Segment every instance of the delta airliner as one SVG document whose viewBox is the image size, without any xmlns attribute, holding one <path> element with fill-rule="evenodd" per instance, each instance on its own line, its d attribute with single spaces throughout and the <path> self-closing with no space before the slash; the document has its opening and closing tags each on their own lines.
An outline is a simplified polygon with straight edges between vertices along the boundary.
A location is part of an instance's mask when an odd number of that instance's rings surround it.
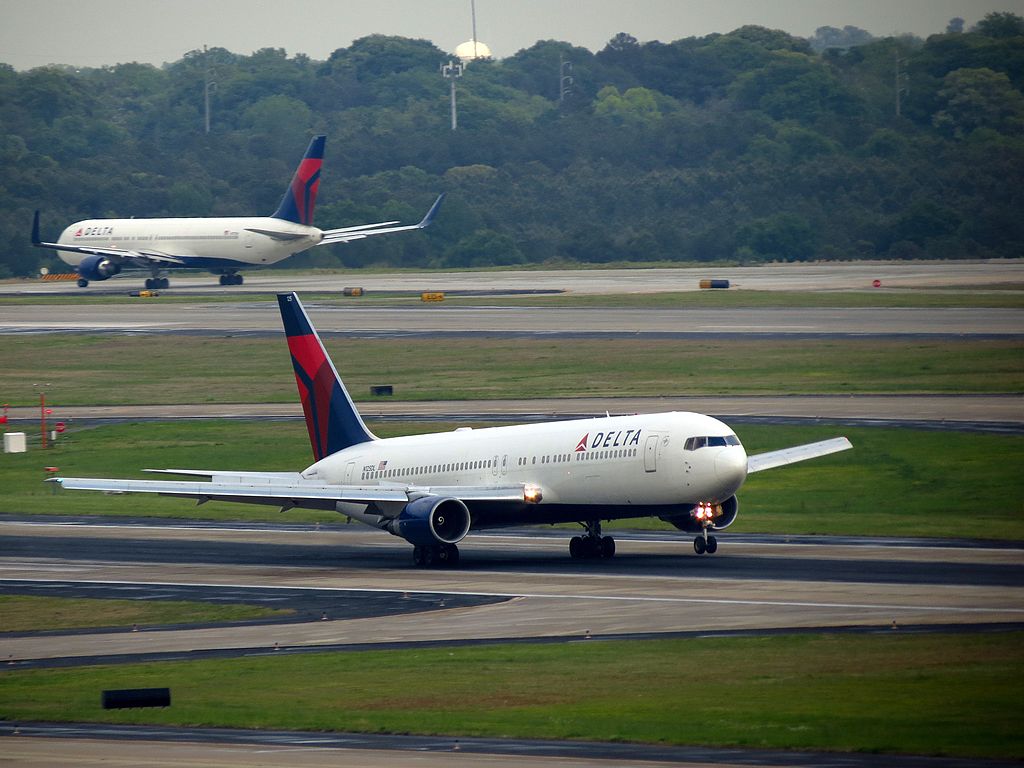
<svg viewBox="0 0 1024 768">
<path fill-rule="evenodd" d="M 737 518 L 737 493 L 748 474 L 852 448 L 845 437 L 749 456 L 731 428 L 715 418 L 696 413 L 674 412 L 540 423 L 380 439 L 368 431 L 296 293 L 277 295 L 315 462 L 300 473 L 173 469 L 147 471 L 194 478 L 190 480 L 147 480 L 55 478 L 64 488 L 118 493 L 141 492 L 208 500 L 216 500 L 329 510 L 399 536 L 413 545 L 413 562 L 420 566 L 452 565 L 459 560 L 458 544 L 471 530 L 556 523 L 580 523 L 585 535 L 572 537 L 569 548 L 573 558 L 611 558 L 616 542 L 601 532 L 601 521 L 654 516 L 695 535 L 694 550 L 699 554 L 716 552 L 717 542 L 712 532 L 725 528 Z"/>
<path fill-rule="evenodd" d="M 65 229 L 55 243 L 41 241 L 39 227 L 39 211 L 35 212 L 32 231 L 32 245 L 56 250 L 61 260 L 77 269 L 79 287 L 87 287 L 90 281 L 106 280 L 120 273 L 125 263 L 147 269 L 153 274 L 145 283 L 146 288 L 168 288 L 170 280 L 162 273 L 171 268 L 201 268 L 220 275 L 220 285 L 241 285 L 244 279 L 238 271 L 243 268 L 269 266 L 315 246 L 348 242 L 373 236 L 425 228 L 433 221 L 444 195 L 437 198 L 426 215 L 417 225 L 401 225 L 395 220 L 323 231 L 312 225 L 326 136 L 316 136 L 311 141 L 276 211 L 268 217 L 174 218 L 144 219 L 95 219 L 76 222 Z"/>
</svg>

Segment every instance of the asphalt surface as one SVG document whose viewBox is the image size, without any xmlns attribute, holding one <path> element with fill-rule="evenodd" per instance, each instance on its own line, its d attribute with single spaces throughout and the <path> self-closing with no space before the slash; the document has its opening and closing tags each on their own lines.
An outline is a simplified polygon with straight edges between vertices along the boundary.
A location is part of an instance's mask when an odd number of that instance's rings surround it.
<svg viewBox="0 0 1024 768">
<path fill-rule="evenodd" d="M 823 421 L 855 425 L 904 426 L 934 429 L 982 430 L 992 432 L 1019 432 L 1024 426 L 1024 395 L 794 395 L 790 396 L 728 396 L 585 398 L 549 398 L 528 400 L 422 401 L 391 401 L 383 399 L 358 402 L 361 415 L 370 420 L 497 422 L 524 422 L 672 411 L 689 411 L 710 414 L 731 423 L 763 423 Z M 201 419 L 303 419 L 299 402 L 283 403 L 80 406 L 60 406 L 59 418 L 79 424 L 131 421 Z M 15 407 L 8 410 L 11 423 L 38 424 L 38 407 Z"/>
<path fill-rule="evenodd" d="M 57 766 L 128 765 L 165 766 L 293 766 L 297 768 L 346 765 L 383 768 L 411 766 L 429 768 L 466 765 L 499 768 L 570 766 L 574 768 L 655 765 L 683 765 L 700 768 L 760 765 L 781 768 L 961 768 L 1020 766 L 1014 761 L 986 761 L 912 756 L 727 749 L 565 741 L 517 740 L 283 731 L 169 728 L 158 726 L 0 723 L 0 743 L 5 763 Z"/>
<path fill-rule="evenodd" d="M 263 294 L 278 291 L 320 292 L 341 291 L 346 287 L 361 287 L 368 292 L 421 292 L 428 291 L 518 294 L 524 291 L 568 292 L 586 294 L 646 293 L 698 291 L 702 279 L 728 279 L 731 287 L 749 290 L 821 291 L 826 290 L 875 290 L 874 281 L 879 281 L 882 290 L 1003 288 L 1024 283 L 1024 262 L 1017 260 L 993 260 L 989 261 L 942 261 L 814 263 L 772 264 L 749 267 L 726 267 L 716 266 L 658 269 L 515 270 L 479 272 L 379 273 L 292 274 L 286 271 L 261 272 L 256 269 L 245 273 L 245 285 L 225 288 L 218 285 L 216 276 L 171 273 L 171 288 L 160 293 L 184 295 Z M 0 294 L 20 295 L 45 294 L 124 294 L 141 289 L 146 273 L 125 274 L 112 280 L 92 283 L 87 289 L 77 289 L 72 282 L 45 282 L 37 280 L 0 281 Z"/>
<path fill-rule="evenodd" d="M 9 660 L 1 671 L 86 664 L 210 658 L 499 642 L 598 642 L 609 639 L 807 632 L 1003 631 L 1024 626 L 1024 544 L 904 539 L 722 535 L 717 555 L 697 557 L 683 535 L 620 532 L 614 561 L 578 562 L 567 557 L 564 531 L 472 535 L 464 542 L 462 567 L 451 572 L 413 569 L 405 542 L 358 526 L 220 525 L 88 518 L 66 521 L 29 517 L 0 521 L 0 593 L 246 602 L 296 609 L 295 620 L 195 627 L 120 627 L 64 633 L 0 634 L 0 657 Z M 0 725 L 0 752 L 15 765 L 111 764 L 256 766 L 265 765 L 535 765 L 707 765 L 948 767 L 1004 763 L 934 758 L 588 743 L 70 724 L 17 724 Z"/>
<path fill-rule="evenodd" d="M 843 337 L 1014 338 L 1024 335 L 1024 310 L 999 308 L 982 311 L 958 308 L 923 309 L 875 308 L 666 309 L 514 307 L 477 307 L 438 305 L 419 307 L 371 307 L 322 305 L 309 301 L 306 307 L 319 333 L 328 337 L 334 334 L 368 338 L 419 337 L 479 337 L 644 338 L 681 339 L 714 336 L 719 338 L 749 336 L 799 338 Z M 98 307 L 84 304 L 26 305 L 4 309 L 0 315 L 0 334 L 104 333 L 111 334 L 280 335 L 281 327 L 276 301 L 227 303 L 162 304 L 158 302 Z"/>
<path fill-rule="evenodd" d="M 361 526 L 245 526 L 86 518 L 67 521 L 33 517 L 0 521 L 0 589 L 7 594 L 53 594 L 259 603 L 296 609 L 299 620 L 196 627 L 117 627 L 73 633 L 0 634 L 3 671 L 40 667 L 261 655 L 492 642 L 591 642 L 603 639 L 808 631 L 852 632 L 997 631 L 1024 626 L 1024 550 L 1021 545 L 894 539 L 720 535 L 720 552 L 712 557 L 694 555 L 684 535 L 617 533 L 617 555 L 612 561 L 580 562 L 567 557 L 564 532 L 472 535 L 464 542 L 462 567 L 451 572 L 411 568 L 407 544 Z M 321 765 L 342 762 L 364 765 L 512 764 L 636 765 L 642 762 L 702 765 L 977 765 L 975 761 L 617 745 L 462 739 L 456 752 L 453 739 L 184 729 L 123 728 L 98 725 L 27 725 L 0 746 L 14 764 L 100 764 L 116 757 L 128 763 L 159 751 L 163 765 Z"/>
</svg>

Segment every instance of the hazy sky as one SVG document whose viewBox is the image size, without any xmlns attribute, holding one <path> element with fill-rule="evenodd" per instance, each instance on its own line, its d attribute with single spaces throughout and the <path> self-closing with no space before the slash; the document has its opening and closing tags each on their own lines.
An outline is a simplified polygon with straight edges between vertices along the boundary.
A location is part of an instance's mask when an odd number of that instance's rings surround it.
<svg viewBox="0 0 1024 768">
<path fill-rule="evenodd" d="M 205 44 L 245 55 L 264 47 L 284 48 L 290 54 L 303 53 L 320 60 L 359 37 L 377 33 L 426 38 L 448 52 L 473 35 L 469 0 L 0 0 L 0 61 L 21 70 L 52 63 L 93 67 L 133 61 L 163 64 Z M 617 32 L 628 32 L 638 39 L 668 41 L 715 32 L 727 32 L 745 24 L 758 24 L 809 37 L 818 26 L 858 26 L 878 36 L 907 32 L 921 36 L 944 31 L 948 19 L 958 16 L 973 24 L 990 11 L 1011 11 L 1024 16 L 1024 0 L 476 0 L 477 36 L 501 59 L 542 39 L 564 40 L 597 51 Z"/>
</svg>

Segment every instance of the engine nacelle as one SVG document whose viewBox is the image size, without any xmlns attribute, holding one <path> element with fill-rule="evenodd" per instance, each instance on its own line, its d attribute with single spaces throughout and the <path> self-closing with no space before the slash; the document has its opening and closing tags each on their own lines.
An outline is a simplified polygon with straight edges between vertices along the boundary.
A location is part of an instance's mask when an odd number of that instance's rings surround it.
<svg viewBox="0 0 1024 768">
<path fill-rule="evenodd" d="M 726 528 L 734 522 L 738 513 L 738 499 L 733 495 L 719 505 L 715 505 L 703 503 L 696 505 L 686 512 L 670 516 L 662 516 L 660 519 L 671 524 L 680 530 L 691 533 L 700 533 L 704 528 L 709 515 L 712 522 L 708 527 L 713 530 L 720 530 Z"/>
<path fill-rule="evenodd" d="M 466 536 L 470 528 L 471 522 L 470 514 L 464 502 L 457 498 L 434 496 L 427 496 L 408 503 L 399 516 L 387 524 L 387 530 L 418 546 L 433 546 L 439 544 L 456 544 Z"/>
<path fill-rule="evenodd" d="M 86 280 L 95 281 L 105 280 L 121 272 L 121 265 L 106 257 L 98 255 L 91 255 L 83 258 L 79 263 L 77 269 L 79 275 Z"/>
</svg>

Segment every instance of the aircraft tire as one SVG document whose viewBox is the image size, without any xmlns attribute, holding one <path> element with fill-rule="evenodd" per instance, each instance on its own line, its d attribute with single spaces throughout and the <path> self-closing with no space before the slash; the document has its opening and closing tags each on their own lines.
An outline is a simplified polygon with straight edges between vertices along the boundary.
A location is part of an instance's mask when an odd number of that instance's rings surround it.
<svg viewBox="0 0 1024 768">
<path fill-rule="evenodd" d="M 717 539 L 713 536 L 709 536 L 707 541 L 706 550 L 708 554 L 714 554 L 717 550 Z"/>
<path fill-rule="evenodd" d="M 77 286 L 80 288 L 84 288 L 88 286 L 89 282 L 89 281 L 83 278 L 79 278 L 77 281 Z"/>
<path fill-rule="evenodd" d="M 600 556 L 605 559 L 611 559 L 615 553 L 615 540 L 610 536 L 605 536 L 600 539 Z"/>
<path fill-rule="evenodd" d="M 702 536 L 699 536 L 694 539 L 694 544 L 693 544 L 696 554 L 701 555 L 705 553 L 706 549 L 706 545 L 704 540 Z"/>
<path fill-rule="evenodd" d="M 460 555 L 458 547 L 453 544 L 445 544 L 438 547 L 438 565 L 445 567 L 455 567 L 458 563 L 460 559 Z"/>
<path fill-rule="evenodd" d="M 148 290 L 154 288 L 154 282 L 152 278 L 147 278 L 144 282 L 144 288 Z"/>
<path fill-rule="evenodd" d="M 583 551 L 583 541 L 581 536 L 573 536 L 570 541 L 569 548 L 570 555 L 572 559 L 580 559 L 584 556 Z"/>
<path fill-rule="evenodd" d="M 425 564 L 424 547 L 419 546 L 414 546 L 413 555 L 413 563 L 415 567 L 423 567 Z"/>
</svg>

